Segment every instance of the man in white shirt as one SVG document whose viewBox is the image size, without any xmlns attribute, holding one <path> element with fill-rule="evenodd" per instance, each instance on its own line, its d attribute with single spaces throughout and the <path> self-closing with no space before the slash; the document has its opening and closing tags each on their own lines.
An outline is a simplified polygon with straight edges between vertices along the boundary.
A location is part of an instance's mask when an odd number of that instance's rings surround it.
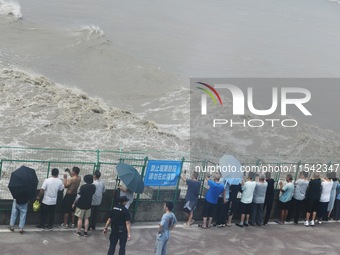
<svg viewBox="0 0 340 255">
<path fill-rule="evenodd" d="M 42 202 L 41 209 L 41 219 L 40 224 L 36 227 L 43 229 L 45 228 L 45 222 L 48 214 L 49 216 L 48 226 L 49 230 L 52 230 L 54 222 L 55 209 L 57 202 L 58 192 L 63 190 L 64 188 L 62 181 L 58 178 L 59 172 L 58 168 L 54 168 L 53 170 L 52 168 L 52 177 L 49 178 L 45 180 L 39 193 L 39 194 L 36 199 L 40 200 L 43 195 L 44 195 Z"/>
<path fill-rule="evenodd" d="M 327 211 L 329 200 L 330 200 L 331 192 L 333 185 L 333 180 L 332 180 L 327 177 L 320 180 L 322 180 L 321 187 L 322 187 L 320 200 L 319 205 L 319 209 L 317 215 L 318 220 L 319 224 L 321 224 L 323 219 L 326 218 L 327 218 Z"/>
<path fill-rule="evenodd" d="M 96 190 L 95 193 L 92 198 L 91 212 L 90 225 L 91 229 L 94 230 L 95 230 L 100 206 L 102 201 L 102 197 L 105 191 L 105 184 L 100 180 L 101 174 L 101 172 L 97 170 L 94 174 L 94 180 L 93 184 L 96 186 Z"/>
<path fill-rule="evenodd" d="M 249 224 L 248 224 L 251 211 L 252 211 L 252 204 L 254 191 L 257 183 L 252 180 L 255 178 L 255 173 L 251 172 L 250 172 L 246 181 L 245 183 L 243 179 L 242 186 L 242 192 L 241 201 L 239 207 L 240 212 L 241 214 L 241 218 L 240 223 L 236 223 L 236 225 L 242 228 L 244 227 L 242 226 L 249 226 Z"/>
<path fill-rule="evenodd" d="M 119 186 L 120 192 L 120 196 L 126 196 L 129 200 L 126 204 L 125 206 L 128 210 L 130 206 L 134 200 L 134 194 L 131 190 L 127 188 L 125 184 Z"/>
</svg>

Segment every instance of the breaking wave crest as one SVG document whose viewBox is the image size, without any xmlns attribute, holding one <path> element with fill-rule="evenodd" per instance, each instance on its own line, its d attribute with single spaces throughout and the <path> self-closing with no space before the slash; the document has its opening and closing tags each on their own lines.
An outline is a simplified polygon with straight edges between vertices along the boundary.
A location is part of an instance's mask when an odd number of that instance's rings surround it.
<svg viewBox="0 0 340 255">
<path fill-rule="evenodd" d="M 203 129 L 203 123 L 195 123 L 195 118 L 191 122 L 193 126 L 188 131 L 189 123 L 182 121 L 184 116 L 189 116 L 187 103 L 173 102 L 183 110 L 175 112 L 171 100 L 175 98 L 186 99 L 188 95 L 187 89 L 181 88 L 160 99 L 161 103 L 159 108 L 155 108 L 155 112 L 146 112 L 143 118 L 130 112 L 110 107 L 99 99 L 92 98 L 80 90 L 76 89 L 71 89 L 55 83 L 45 77 L 30 74 L 26 72 L 12 69 L 0 70 L 0 117 L 2 121 L 0 128 L 1 137 L 0 144 L 13 146 L 45 147 L 86 149 L 93 148 L 106 149 L 147 150 L 160 150 L 190 152 L 192 157 L 194 147 L 204 158 L 212 156 L 211 160 L 217 160 L 222 154 L 247 155 L 256 155 L 264 161 L 271 162 L 260 155 L 271 155 L 271 159 L 286 155 L 289 157 L 281 159 L 293 162 L 298 159 L 319 160 L 322 164 L 339 158 L 340 144 L 340 137 L 336 133 L 303 123 L 293 130 L 281 128 L 275 129 L 270 128 L 256 129 L 226 129 L 213 132 Z M 169 107 L 179 120 L 174 127 L 160 125 L 148 120 L 154 114 L 164 114 Z M 191 133 L 191 152 L 190 150 L 188 136 L 183 134 Z M 192 117 L 198 115 L 191 112 Z M 141 108 L 147 107 L 141 104 Z M 175 119 L 173 115 L 168 117 Z"/>
<path fill-rule="evenodd" d="M 45 77 L 33 75 L 17 70 L 5 69 L 0 71 L 0 116 L 3 124 L 0 128 L 1 136 L 0 144 L 15 146 L 26 146 L 64 148 L 75 148 L 86 149 L 90 148 L 111 149 L 119 148 L 145 150 L 165 150 L 181 151 L 186 147 L 186 143 L 175 135 L 159 130 L 156 124 L 150 121 L 144 120 L 127 111 L 111 108 L 100 100 L 91 98 L 83 92 L 77 89 L 70 89 L 55 83 Z"/>
<path fill-rule="evenodd" d="M 17 20 L 22 18 L 21 8 L 19 3 L 11 1 L 0 0 L 0 16 L 4 16 L 8 18 Z"/>
<path fill-rule="evenodd" d="M 104 32 L 99 26 L 93 25 L 89 25 L 81 27 L 79 30 L 75 30 L 75 35 L 77 39 L 77 42 L 69 46 L 76 46 L 85 43 L 89 46 L 95 47 L 105 45 L 110 45 L 111 41 L 107 38 Z"/>
</svg>

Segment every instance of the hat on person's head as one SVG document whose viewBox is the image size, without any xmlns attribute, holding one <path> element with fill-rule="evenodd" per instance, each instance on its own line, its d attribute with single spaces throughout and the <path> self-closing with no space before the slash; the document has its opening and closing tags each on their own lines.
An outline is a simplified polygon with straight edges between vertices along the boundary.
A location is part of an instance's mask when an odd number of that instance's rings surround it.
<svg viewBox="0 0 340 255">
<path fill-rule="evenodd" d="M 119 199 L 119 203 L 127 202 L 130 200 L 126 197 L 128 196 L 121 196 Z"/>
</svg>

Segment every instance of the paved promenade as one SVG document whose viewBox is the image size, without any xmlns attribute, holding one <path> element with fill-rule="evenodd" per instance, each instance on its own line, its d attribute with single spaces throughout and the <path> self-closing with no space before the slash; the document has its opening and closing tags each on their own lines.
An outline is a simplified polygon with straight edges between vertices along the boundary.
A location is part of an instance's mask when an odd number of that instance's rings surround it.
<svg viewBox="0 0 340 255">
<path fill-rule="evenodd" d="M 306 227 L 302 224 L 296 225 L 289 224 L 285 225 L 270 224 L 262 227 L 248 227 L 242 229 L 236 226 L 220 228 L 200 229 L 197 225 L 193 225 L 190 229 L 186 228 L 180 223 L 172 233 L 172 237 L 169 243 L 168 250 L 168 254 L 183 255 L 208 254 L 213 255 L 230 254 L 234 255 L 241 254 L 263 254 L 267 255 L 284 254 L 288 255 L 305 254 L 339 254 L 340 248 L 339 236 L 340 232 L 340 223 L 329 222 L 313 227 Z M 25 235 L 20 235 L 18 230 L 13 233 L 8 230 L 6 226 L 0 226 L 0 255 L 17 255 L 21 254 L 30 255 L 41 255 L 46 254 L 51 255 L 106 254 L 109 246 L 108 235 L 105 235 L 99 230 L 90 233 L 88 237 L 76 237 L 71 230 L 61 230 L 57 227 L 52 231 L 43 231 L 37 230 L 32 226 L 27 226 Z M 127 254 L 149 255 L 153 254 L 155 240 L 155 236 L 157 231 L 157 223 L 151 223 L 143 224 L 135 223 L 132 228 L 132 239 L 127 246 Z"/>
</svg>

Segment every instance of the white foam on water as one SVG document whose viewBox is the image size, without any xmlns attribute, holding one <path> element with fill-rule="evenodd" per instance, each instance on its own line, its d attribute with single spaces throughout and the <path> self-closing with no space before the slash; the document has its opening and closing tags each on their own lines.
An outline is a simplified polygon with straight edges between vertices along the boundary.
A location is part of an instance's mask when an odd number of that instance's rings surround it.
<svg viewBox="0 0 340 255">
<path fill-rule="evenodd" d="M 160 150 L 166 148 L 173 151 L 180 150 L 185 147 L 185 142 L 175 135 L 159 129 L 155 123 L 140 118 L 129 112 L 109 107 L 99 99 L 91 98 L 79 89 L 71 89 L 55 83 L 44 77 L 30 74 L 21 71 L 5 69 L 1 71 L 0 80 L 0 114 L 3 124 L 0 130 L 2 134 L 0 143 L 6 145 L 65 148 L 73 148 L 86 149 L 90 148 L 111 149 L 119 148 L 144 150 L 151 149 Z"/>
<path fill-rule="evenodd" d="M 262 128 L 258 129 L 228 128 L 212 130 L 208 123 L 197 122 L 194 118 L 190 128 L 190 121 L 189 88 L 180 87 L 165 94 L 142 106 L 138 114 L 110 107 L 99 98 L 92 98 L 79 89 L 71 89 L 67 86 L 60 85 L 44 77 L 21 70 L 5 69 L 0 72 L 0 116 L 2 120 L 0 144 L 14 146 L 92 149 L 115 149 L 119 148 L 141 150 L 189 151 L 189 136 L 191 131 L 192 148 L 198 148 L 202 156 L 211 155 L 217 159 L 225 153 L 255 155 L 270 154 L 275 156 L 280 155 L 287 155 L 289 160 L 312 158 L 334 158 L 339 158 L 340 148 L 340 138 L 335 132 L 302 123 L 295 129 L 276 128 Z M 151 121 L 154 116 L 160 116 L 167 120 L 163 123 L 160 117 L 157 122 Z M 191 116 L 199 116 L 199 113 L 191 112 Z M 253 118 L 247 113 L 246 118 Z M 226 106 L 231 109 L 231 104 Z M 225 118 L 223 114 L 219 117 Z"/>
<path fill-rule="evenodd" d="M 175 134 L 183 139 L 188 139 L 190 135 L 190 108 L 189 93 L 189 89 L 185 87 L 180 87 L 167 93 L 163 96 L 159 98 L 150 101 L 141 105 L 141 112 L 135 113 L 140 117 L 148 119 L 158 119 L 157 126 L 163 130 Z M 158 117 L 162 115 L 162 118 Z M 163 118 L 164 124 L 162 121 Z"/>
<path fill-rule="evenodd" d="M 14 1 L 10 1 L 0 0 L 0 16 L 5 16 L 9 18 L 20 19 L 22 18 L 21 8 L 19 3 Z"/>
<path fill-rule="evenodd" d="M 105 38 L 105 34 L 103 30 L 98 26 L 94 25 L 89 25 L 81 28 L 80 32 L 85 33 L 86 35 L 87 40 L 90 40 L 92 38 Z"/>
</svg>

